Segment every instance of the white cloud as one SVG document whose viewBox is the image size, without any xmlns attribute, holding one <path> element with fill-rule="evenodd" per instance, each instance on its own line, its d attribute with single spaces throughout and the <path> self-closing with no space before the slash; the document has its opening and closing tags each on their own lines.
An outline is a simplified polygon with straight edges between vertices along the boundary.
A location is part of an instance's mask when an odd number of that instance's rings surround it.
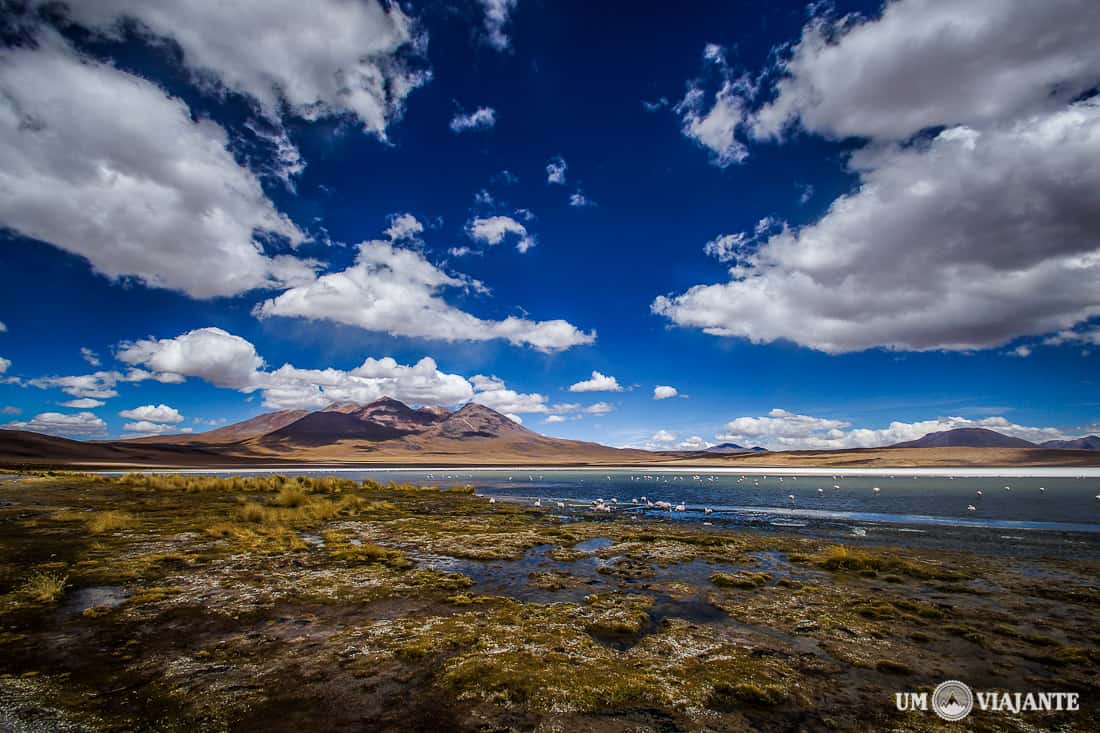
<svg viewBox="0 0 1100 733">
<path fill-rule="evenodd" d="M 564 185 L 566 181 L 567 165 L 566 161 L 561 156 L 557 156 L 549 161 L 546 166 L 547 178 L 547 183 L 554 184 Z"/>
<path fill-rule="evenodd" d="M 1078 343 L 1093 346 L 1100 346 L 1100 327 L 1093 327 L 1079 330 L 1065 330 L 1044 339 L 1043 344 L 1048 345 L 1056 346 L 1070 343 Z"/>
<path fill-rule="evenodd" d="M 1100 169 L 1092 163 L 1100 156 L 1100 104 L 1081 102 L 1051 114 L 981 131 L 962 127 L 949 128 L 927 142 L 903 146 L 873 146 L 853 154 L 850 167 L 861 177 L 858 190 L 838 198 L 820 220 L 797 231 L 785 227 L 739 258 L 728 283 L 696 286 L 677 296 L 656 298 L 652 310 L 681 325 L 697 327 L 715 335 L 741 337 L 757 343 L 785 339 L 832 354 L 881 346 L 904 350 L 965 350 L 996 347 L 1022 336 L 1065 329 L 1100 313 L 1100 214 L 1093 204 L 1093 192 L 1100 189 Z"/>
<path fill-rule="evenodd" d="M 208 327 L 193 330 L 169 339 L 148 339 L 122 344 L 116 358 L 125 363 L 144 366 L 156 372 L 172 374 L 182 377 L 196 377 L 220 387 L 242 389 L 254 386 L 256 373 L 265 363 L 249 341 L 219 328 Z"/>
<path fill-rule="evenodd" d="M 90 366 L 95 367 L 101 366 L 101 361 L 97 353 L 93 350 L 83 346 L 80 351 L 82 357 Z"/>
<path fill-rule="evenodd" d="M 531 247 L 535 246 L 535 240 L 524 225 L 509 216 L 492 216 L 484 218 L 478 217 L 468 223 L 466 229 L 467 233 L 472 239 L 492 245 L 499 245 L 509 234 L 517 237 L 516 249 L 521 253 L 526 253 Z"/>
<path fill-rule="evenodd" d="M 653 395 L 653 400 L 662 400 L 672 398 L 678 396 L 678 391 L 675 387 L 664 385 L 659 385 L 654 388 Z"/>
<path fill-rule="evenodd" d="M 670 444 L 675 442 L 678 436 L 670 431 L 662 429 L 653 434 L 650 438 L 652 442 L 660 444 Z"/>
<path fill-rule="evenodd" d="M 235 389 L 245 393 L 262 392 L 265 406 L 277 409 L 318 409 L 334 402 L 353 402 L 365 404 L 386 396 L 414 404 L 433 405 L 451 405 L 469 400 L 473 395 L 473 388 L 463 376 L 440 372 L 435 361 L 426 357 L 411 366 L 403 365 L 388 357 L 380 359 L 367 357 L 361 365 L 348 371 L 337 369 L 300 369 L 288 363 L 272 371 L 263 370 L 265 363 L 248 340 L 216 328 L 201 328 L 167 339 L 151 339 L 123 345 L 118 354 L 119 360 L 184 377 L 195 377 L 220 387 Z"/>
<path fill-rule="evenodd" d="M 596 415 L 602 415 L 614 411 L 614 406 L 606 402 L 598 402 L 590 406 L 584 408 L 584 412 Z"/>
<path fill-rule="evenodd" d="M 679 443 L 677 447 L 683 450 L 704 450 L 710 447 L 713 444 L 699 436 L 690 436 Z"/>
<path fill-rule="evenodd" d="M 56 33 L 41 31 L 37 47 L 10 47 L 0 51 L 0 223 L 29 237 L 45 241 L 87 259 L 96 271 L 112 279 L 132 277 L 149 286 L 176 290 L 198 298 L 234 295 L 248 290 L 296 283 L 311 275 L 315 264 L 289 255 L 266 255 L 256 231 L 275 233 L 296 246 L 306 236 L 271 204 L 255 175 L 237 163 L 228 148 L 228 134 L 208 119 L 193 120 L 189 108 L 151 83 L 105 64 L 78 56 Z"/>
<path fill-rule="evenodd" d="M 780 136 L 786 126 L 796 122 L 807 130 L 838 138 L 852 136 L 901 141 L 926 128 L 959 124 L 977 126 L 1055 109 L 1094 87 L 1100 79 L 1100 50 L 1095 31 L 1100 24 L 1100 6 L 1091 0 L 1051 0 L 1041 3 L 976 0 L 963 3 L 900 0 L 885 4 L 881 17 L 867 21 L 851 15 L 836 21 L 816 17 L 803 29 L 802 38 L 779 65 L 781 77 L 775 85 L 774 98 L 753 115 L 754 136 Z"/>
<path fill-rule="evenodd" d="M 126 410 L 120 411 L 119 415 L 126 419 L 159 423 L 179 424 L 184 418 L 177 409 L 162 403 L 158 405 L 145 405 Z"/>
<path fill-rule="evenodd" d="M 730 234 L 720 235 L 714 239 L 707 242 L 703 249 L 705 253 L 716 258 L 722 262 L 728 262 L 736 259 L 742 255 L 743 248 L 749 237 L 744 233 Z"/>
<path fill-rule="evenodd" d="M 523 394 L 507 388 L 504 381 L 495 376 L 475 375 L 469 379 L 476 391 L 472 401 L 486 406 L 503 413 L 545 413 L 550 411 L 545 396 L 537 393 Z"/>
<path fill-rule="evenodd" d="M 1032 348 L 1026 345 L 1021 345 L 1017 347 L 1008 353 L 1011 355 L 1020 358 L 1025 358 L 1031 355 L 1032 351 Z"/>
<path fill-rule="evenodd" d="M 5 374 L 12 362 L 8 359 L 0 357 L 0 374 Z"/>
<path fill-rule="evenodd" d="M 577 191 L 570 196 L 569 204 L 573 207 L 585 207 L 596 206 L 595 202 L 585 196 L 579 188 Z"/>
<path fill-rule="evenodd" d="M 4 333 L 8 331 L 8 329 L 5 323 L 4 322 L 0 322 L 0 333 Z"/>
<path fill-rule="evenodd" d="M 544 422 L 549 423 L 561 423 L 567 421 L 567 418 L 561 415 L 554 414 L 547 417 Z"/>
<path fill-rule="evenodd" d="M 569 387 L 569 391 L 574 392 L 597 392 L 602 391 L 619 392 L 624 391 L 617 381 L 616 377 L 606 375 L 594 370 L 591 375 L 590 379 L 581 381 L 573 384 Z"/>
<path fill-rule="evenodd" d="M 75 398 L 103 400 L 117 396 L 116 386 L 120 383 L 132 383 L 153 380 L 163 383 L 177 383 L 182 380 L 178 375 L 154 373 L 139 369 L 131 369 L 124 373 L 116 370 L 104 370 L 82 375 L 40 377 L 20 382 L 21 386 L 32 386 L 41 389 L 57 388 Z"/>
<path fill-rule="evenodd" d="M 266 117 L 277 121 L 284 109 L 307 120 L 346 114 L 355 115 L 365 130 L 385 140 L 388 122 L 401 116 L 407 95 L 430 78 L 409 61 L 420 54 L 427 42 L 397 4 L 376 1 L 315 0 L 307 3 L 294 0 L 100 0 L 70 2 L 69 13 L 76 22 L 111 34 L 117 31 L 120 17 L 136 19 L 151 35 L 170 38 L 179 45 L 184 63 L 201 81 L 251 97 Z"/>
<path fill-rule="evenodd" d="M 70 413 L 45 412 L 37 415 L 29 421 L 16 421 L 3 424 L 4 429 L 22 430 L 53 435 L 73 437 L 85 437 L 97 435 L 103 433 L 106 428 L 106 423 L 94 414 L 89 412 Z"/>
<path fill-rule="evenodd" d="M 480 130 L 492 128 L 496 121 L 495 110 L 488 107 L 480 107 L 475 112 L 465 114 L 461 113 L 455 115 L 450 121 L 449 126 L 452 132 L 458 133 L 470 130 Z"/>
<path fill-rule="evenodd" d="M 104 405 L 106 403 L 101 400 L 90 398 L 80 398 L 58 403 L 63 407 L 85 410 L 97 408 Z"/>
<path fill-rule="evenodd" d="M 738 84 L 727 79 L 715 96 L 712 105 L 707 106 L 705 90 L 697 84 L 693 84 L 680 102 L 674 107 L 674 111 L 681 116 L 681 133 L 712 152 L 712 164 L 722 168 L 741 162 L 749 155 L 745 145 L 737 139 L 736 133 L 746 120 L 745 104 Z"/>
<path fill-rule="evenodd" d="M 192 428 L 180 428 L 172 424 L 164 424 L 143 420 L 135 422 L 127 423 L 122 426 L 124 431 L 141 435 L 156 435 L 168 433 L 188 433 L 192 432 Z"/>
<path fill-rule="evenodd" d="M 488 44 L 500 52 L 510 48 L 510 40 L 504 29 L 510 20 L 510 16 L 517 4 L 517 0 L 479 0 L 484 10 L 485 16 L 484 23 Z"/>
<path fill-rule="evenodd" d="M 424 231 L 424 226 L 414 215 L 407 213 L 402 214 L 394 214 L 390 216 L 390 225 L 383 231 L 391 241 L 414 240 L 418 238 Z"/>
<path fill-rule="evenodd" d="M 511 316 L 499 321 L 482 319 L 448 304 L 439 294 L 445 288 L 483 289 L 480 283 L 460 276 L 449 275 L 428 261 L 421 252 L 397 247 L 388 241 L 361 242 L 356 262 L 346 270 L 326 274 L 305 285 L 293 288 L 256 306 L 253 313 L 261 318 L 279 316 L 331 321 L 399 336 L 457 341 L 478 341 L 502 339 L 516 345 L 529 345 L 541 351 L 555 351 L 594 342 L 595 332 L 585 333 L 563 320 L 537 321 Z"/>
<path fill-rule="evenodd" d="M 1034 427 L 1015 424 L 1000 416 L 974 419 L 952 416 L 908 423 L 897 421 L 882 429 L 853 428 L 849 421 L 795 414 L 782 409 L 773 409 L 764 417 L 740 417 L 726 424 L 726 432 L 716 436 L 719 441 L 743 444 L 762 444 L 774 450 L 838 449 L 876 447 L 918 439 L 929 433 L 959 428 L 984 428 L 1035 442 L 1072 437 L 1060 429 L 1048 427 Z"/>
</svg>

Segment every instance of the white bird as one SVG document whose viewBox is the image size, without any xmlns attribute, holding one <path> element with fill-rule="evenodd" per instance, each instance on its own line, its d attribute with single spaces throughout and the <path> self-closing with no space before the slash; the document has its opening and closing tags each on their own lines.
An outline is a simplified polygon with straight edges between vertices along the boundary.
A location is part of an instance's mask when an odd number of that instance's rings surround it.
<svg viewBox="0 0 1100 733">
<path fill-rule="evenodd" d="M 686 505 L 682 502 L 675 507 L 675 511 L 677 511 L 681 512 L 686 511 Z"/>
<path fill-rule="evenodd" d="M 976 496 L 980 497 L 983 496 L 983 492 L 980 489 L 976 491 Z"/>
<path fill-rule="evenodd" d="M 795 496 L 792 494 L 788 496 L 788 499 L 790 503 L 794 503 L 795 499 Z"/>
<path fill-rule="evenodd" d="M 1005 491 L 1011 491 L 1011 486 L 1007 485 L 1003 487 Z"/>
<path fill-rule="evenodd" d="M 490 498 L 489 500 L 489 504 L 495 504 L 496 502 L 495 498 Z"/>
<path fill-rule="evenodd" d="M 839 490 L 840 488 L 840 486 L 836 484 L 834 484 L 833 489 L 835 490 Z"/>
<path fill-rule="evenodd" d="M 971 504 L 972 505 L 968 505 L 967 510 L 971 512 L 977 511 L 975 506 Z"/>
<path fill-rule="evenodd" d="M 541 497 L 534 502 L 534 506 L 536 507 L 540 507 L 542 506 L 541 501 Z"/>
<path fill-rule="evenodd" d="M 1043 493 L 1044 491 L 1045 493 L 1045 487 L 1039 487 L 1039 492 Z"/>
<path fill-rule="evenodd" d="M 704 510 L 705 515 L 709 515 L 713 513 L 713 509 L 706 507 Z"/>
<path fill-rule="evenodd" d="M 556 502 L 556 506 L 560 509 L 564 509 L 565 508 L 565 504 L 564 503 L 559 501 L 560 502 Z"/>
<path fill-rule="evenodd" d="M 878 493 L 880 492 L 880 488 L 878 487 L 873 487 L 873 492 L 877 494 Z"/>
<path fill-rule="evenodd" d="M 818 488 L 817 492 L 819 493 L 817 494 L 822 494 L 824 493 L 824 489 L 822 488 Z"/>
</svg>

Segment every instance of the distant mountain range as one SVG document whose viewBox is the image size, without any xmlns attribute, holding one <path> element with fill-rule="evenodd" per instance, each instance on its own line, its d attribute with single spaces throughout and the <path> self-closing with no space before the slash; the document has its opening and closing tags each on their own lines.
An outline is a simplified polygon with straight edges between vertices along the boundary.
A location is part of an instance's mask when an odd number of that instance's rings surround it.
<svg viewBox="0 0 1100 733">
<path fill-rule="evenodd" d="M 496 411 L 472 402 L 454 411 L 437 407 L 414 408 L 389 397 L 367 404 L 341 403 L 317 411 L 289 410 L 273 412 L 202 433 L 186 433 L 107 441 L 79 441 L 29 432 L 0 429 L 0 463 L 11 465 L 205 466 L 304 464 L 479 465 L 598 465 L 672 463 L 741 463 L 745 465 L 972 465 L 1092 465 L 1100 462 L 1085 452 L 1100 451 L 1100 436 L 1037 444 L 986 429 L 966 428 L 932 433 L 920 439 L 882 448 L 835 451 L 801 451 L 779 452 L 727 442 L 699 451 L 651 451 L 612 448 L 601 444 L 542 436 Z M 895 450 L 917 448 L 925 451 Z"/>
<path fill-rule="evenodd" d="M 730 454 L 760 452 L 767 452 L 766 448 L 757 446 L 749 448 L 741 446 L 735 443 L 729 442 L 724 442 L 705 449 L 705 453 L 720 454 Z"/>
<path fill-rule="evenodd" d="M 1092 435 L 1071 440 L 1052 440 L 1041 443 L 1036 443 L 983 428 L 957 428 L 949 430 L 930 433 L 917 440 L 903 442 L 888 446 L 892 448 L 924 448 L 947 447 L 992 448 L 1040 448 L 1086 450 L 1100 450 L 1100 437 Z"/>
</svg>

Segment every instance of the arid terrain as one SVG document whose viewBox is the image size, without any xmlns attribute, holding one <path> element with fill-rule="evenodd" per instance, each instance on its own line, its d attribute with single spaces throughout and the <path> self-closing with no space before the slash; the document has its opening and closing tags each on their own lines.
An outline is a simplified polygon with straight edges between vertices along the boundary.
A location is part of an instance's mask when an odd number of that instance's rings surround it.
<svg viewBox="0 0 1100 733">
<path fill-rule="evenodd" d="M 747 731 L 855 730 L 1094 731 L 1100 726 L 1100 589 L 1097 564 L 1078 560 L 1014 562 L 963 553 L 852 545 L 599 513 L 584 505 L 550 508 L 491 501 L 472 492 L 326 478 L 229 478 L 41 474 L 0 480 L 0 729 L 22 731 L 296 731 L 355 730 L 450 731 Z M 1080 713 L 975 713 L 954 728 L 931 713 L 896 711 L 895 691 L 926 691 L 952 677 L 981 689 L 1079 692 Z"/>
<path fill-rule="evenodd" d="M 433 466 L 556 465 L 644 466 L 648 465 L 813 467 L 1100 466 L 1100 451 L 1043 447 L 988 431 L 956 431 L 972 444 L 954 445 L 949 434 L 933 434 L 913 445 L 830 451 L 655 451 L 615 448 L 595 443 L 544 436 L 487 407 L 472 402 L 455 411 L 439 408 L 412 408 L 396 400 L 384 398 L 367 405 L 337 404 L 315 412 L 292 410 L 270 413 L 204 433 L 185 433 L 112 441 L 79 441 L 16 430 L 0 430 L 0 466 L 31 468 L 57 466 L 118 468 L 137 467 L 219 467 L 319 465 Z"/>
</svg>

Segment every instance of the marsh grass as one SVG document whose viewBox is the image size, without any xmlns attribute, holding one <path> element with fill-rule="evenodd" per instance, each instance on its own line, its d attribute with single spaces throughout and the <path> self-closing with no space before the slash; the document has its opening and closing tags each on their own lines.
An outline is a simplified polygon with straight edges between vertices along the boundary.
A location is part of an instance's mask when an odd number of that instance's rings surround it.
<svg viewBox="0 0 1100 733">
<path fill-rule="evenodd" d="M 889 572 L 895 575 L 902 575 L 922 579 L 956 579 L 959 575 L 944 568 L 932 564 L 904 559 L 889 553 L 865 550 L 842 545 L 834 545 L 815 555 L 804 559 L 827 570 L 849 572 L 871 577 L 875 576 L 880 572 Z"/>
<path fill-rule="evenodd" d="M 137 523 L 137 519 L 131 514 L 117 510 L 106 510 L 93 512 L 83 511 L 64 511 L 58 512 L 53 516 L 60 521 L 79 521 L 84 523 L 88 531 L 93 534 L 102 534 L 132 527 Z"/>
<path fill-rule="evenodd" d="M 31 600 L 37 603 L 46 604 L 54 603 L 63 593 L 68 581 L 68 574 L 53 572 L 36 571 L 29 576 L 20 589 L 23 594 Z"/>
<path fill-rule="evenodd" d="M 712 583 L 720 587 L 747 589 L 759 588 L 765 586 L 772 579 L 770 574 L 763 572 L 754 572 L 745 571 L 736 573 L 715 572 L 709 578 Z"/>
</svg>

